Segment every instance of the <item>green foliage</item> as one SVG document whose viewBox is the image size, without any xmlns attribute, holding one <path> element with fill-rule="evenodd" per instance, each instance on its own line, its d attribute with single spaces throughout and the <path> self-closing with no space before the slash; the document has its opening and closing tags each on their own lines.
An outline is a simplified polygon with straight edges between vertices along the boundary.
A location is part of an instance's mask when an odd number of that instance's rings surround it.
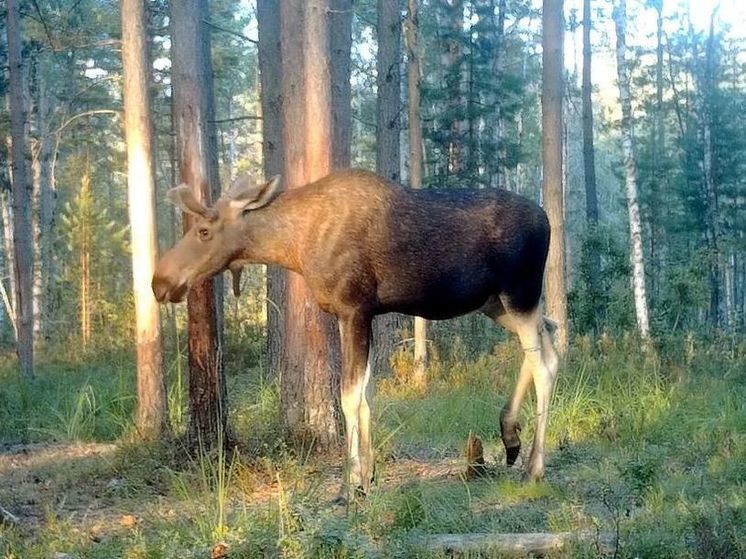
<svg viewBox="0 0 746 559">
<path fill-rule="evenodd" d="M 394 378 L 381 381 L 375 406 L 378 480 L 367 500 L 351 502 L 343 511 L 329 505 L 340 479 L 335 457 L 310 458 L 284 449 L 280 441 L 277 385 L 262 382 L 258 372 L 236 374 L 231 380 L 231 420 L 239 441 L 252 441 L 237 454 L 216 451 L 189 457 L 178 442 L 144 445 L 124 441 L 113 455 L 72 466 L 63 459 L 54 464 L 30 465 L 26 480 L 10 489 L 0 484 L 0 500 L 13 511 L 17 496 L 32 491 L 49 512 L 32 536 L 3 526 L 0 549 L 8 557 L 44 557 L 59 551 L 93 557 L 202 557 L 220 540 L 229 546 L 229 557 L 354 557 L 385 556 L 426 557 L 412 538 L 437 533 L 562 531 L 611 534 L 619 557 L 736 557 L 743 554 L 746 503 L 740 490 L 746 471 L 746 372 L 744 348 L 722 340 L 684 339 L 661 350 L 661 359 L 640 353 L 634 336 L 603 337 L 592 343 L 588 337 L 573 346 L 560 375 L 551 410 L 547 481 L 525 485 L 519 471 L 505 469 L 497 425 L 498 411 L 510 389 L 521 358 L 513 344 L 498 344 L 493 353 L 476 361 L 444 361 L 428 394 L 403 391 Z M 111 413 L 133 390 L 131 374 L 122 372 L 122 384 L 102 366 L 80 373 L 78 367 L 44 367 L 37 383 L 26 385 L 25 395 L 12 381 L 1 384 L 2 441 L 66 439 L 69 425 L 80 439 L 108 440 L 126 435 L 132 405 Z M 494 478 L 466 483 L 461 477 L 463 444 L 470 429 L 481 437 Z M 92 541 L 77 508 L 93 508 L 106 518 L 103 535 Z M 35 476 L 46 481 L 50 494 L 65 490 L 72 508 L 56 506 L 30 482 Z M 531 441 L 533 412 L 529 399 L 522 412 L 523 441 Z M 593 539 L 559 556 L 596 557 Z M 121 514 L 135 514 L 138 523 L 130 528 L 118 527 Z M 59 421 L 67 417 L 65 430 L 54 433 L 44 427 Z M 60 379 L 71 389 L 60 394 Z M 123 360 L 121 371 L 133 370 Z"/>
</svg>

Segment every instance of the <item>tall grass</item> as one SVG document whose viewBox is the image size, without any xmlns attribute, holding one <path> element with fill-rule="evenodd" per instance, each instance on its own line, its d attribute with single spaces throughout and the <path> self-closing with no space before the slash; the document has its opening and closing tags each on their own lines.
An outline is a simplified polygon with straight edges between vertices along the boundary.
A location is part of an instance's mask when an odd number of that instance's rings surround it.
<svg viewBox="0 0 746 559">
<path fill-rule="evenodd" d="M 207 557 L 214 542 L 225 541 L 235 557 L 426 557 L 411 544 L 412 536 L 448 532 L 602 531 L 617 534 L 617 557 L 746 557 L 746 353 L 740 345 L 716 340 L 671 340 L 657 353 L 640 353 L 634 338 L 577 339 L 561 369 L 551 408 L 546 482 L 526 485 L 518 472 L 504 468 L 498 421 L 499 411 L 513 387 L 522 356 L 514 342 L 497 342 L 488 353 L 473 357 L 468 350 L 455 348 L 433 364 L 429 390 L 422 394 L 408 385 L 404 358 L 397 375 L 377 380 L 375 442 L 378 449 L 378 482 L 366 500 L 354 502 L 344 511 L 328 505 L 342 473 L 336 457 L 314 457 L 283 443 L 277 383 L 254 370 L 229 376 L 230 421 L 242 448 L 242 457 L 216 448 L 185 460 L 179 446 L 165 445 L 166 451 L 127 444 L 115 464 L 99 474 L 107 484 L 113 468 L 126 485 L 115 503 L 117 510 L 136 510 L 144 522 L 135 529 L 94 544 L 85 538 L 71 539 L 74 514 L 49 523 L 48 539 L 26 540 L 6 529 L 0 553 L 19 557 L 50 556 L 54 550 L 92 557 Z M 4 440 L 112 440 L 126 435 L 133 408 L 134 374 L 126 367 L 97 366 L 85 369 L 60 365 L 41 370 L 38 380 L 24 385 L 10 372 L 0 369 L 5 383 L 0 389 L 0 437 Z M 460 458 L 469 430 L 482 437 L 493 478 L 467 483 L 462 479 Z M 533 435 L 533 396 L 529 396 L 521 412 L 523 450 L 527 455 Z M 567 552 L 566 556 L 596 557 L 599 551 L 592 545 Z"/>
</svg>

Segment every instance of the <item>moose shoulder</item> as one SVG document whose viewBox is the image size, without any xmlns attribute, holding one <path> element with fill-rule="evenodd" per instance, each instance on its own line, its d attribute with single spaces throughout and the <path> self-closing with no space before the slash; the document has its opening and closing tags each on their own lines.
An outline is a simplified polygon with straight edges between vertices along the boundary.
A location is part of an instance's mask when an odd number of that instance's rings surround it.
<svg viewBox="0 0 746 559">
<path fill-rule="evenodd" d="M 550 232 L 546 215 L 539 206 L 515 194 L 500 190 L 405 190 L 369 172 L 351 170 L 334 173 L 310 185 L 282 193 L 279 176 L 259 186 L 242 177 L 210 208 L 204 207 L 184 185 L 171 190 L 168 196 L 185 211 L 200 216 L 195 225 L 158 263 L 152 286 L 158 301 L 180 301 L 194 283 L 230 268 L 236 278 L 246 263 L 276 264 L 302 274 L 320 307 L 339 318 L 343 352 L 342 405 L 346 421 L 350 483 L 367 491 L 372 473 L 373 458 L 369 434 L 367 385 L 370 372 L 368 362 L 370 322 L 377 313 L 398 312 L 433 319 L 446 319 L 479 310 L 518 335 L 526 355 L 515 391 L 501 414 L 501 430 L 509 464 L 515 462 L 520 448 L 517 415 L 528 385 L 533 381 L 537 392 L 537 429 L 527 469 L 530 477 L 540 477 L 544 471 L 544 441 L 549 399 L 558 367 L 549 332 L 552 323 L 541 314 L 540 300 Z"/>
</svg>

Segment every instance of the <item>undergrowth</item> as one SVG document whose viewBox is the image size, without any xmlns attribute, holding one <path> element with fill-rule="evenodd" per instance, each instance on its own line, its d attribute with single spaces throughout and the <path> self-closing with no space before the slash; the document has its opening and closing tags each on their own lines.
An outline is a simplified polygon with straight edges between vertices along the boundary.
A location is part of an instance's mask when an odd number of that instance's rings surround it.
<svg viewBox="0 0 746 559">
<path fill-rule="evenodd" d="M 593 539 L 558 555 L 595 558 L 604 552 L 620 557 L 746 557 L 746 348 L 730 340 L 669 339 L 657 352 L 642 353 L 634 337 L 596 339 L 577 339 L 562 368 L 551 408 L 546 481 L 526 485 L 516 470 L 505 468 L 497 417 L 512 388 L 520 364 L 521 354 L 513 342 L 496 342 L 491 351 L 474 356 L 453 346 L 431 365 L 429 390 L 421 394 L 407 382 L 406 358 L 401 359 L 392 376 L 378 380 L 374 407 L 378 481 L 368 498 L 341 509 L 330 505 L 342 475 L 340 456 L 316 457 L 288 447 L 282 439 L 277 384 L 255 370 L 229 377 L 230 421 L 241 444 L 235 452 L 205 451 L 189 456 L 176 441 L 144 446 L 131 438 L 134 380 L 133 365 L 125 359 L 88 367 L 58 363 L 41 367 L 36 381 L 21 383 L 7 364 L 0 369 L 0 439 L 3 444 L 117 441 L 114 453 L 74 462 L 33 466 L 33 471 L 15 473 L 6 461 L 0 463 L 0 503 L 7 509 L 41 511 L 28 527 L 0 527 L 0 552 L 7 558 L 48 557 L 60 552 L 76 557 L 206 557 L 218 542 L 226 544 L 228 557 L 429 557 L 417 544 L 417 536 L 440 533 L 567 531 L 609 535 L 613 541 L 613 553 Z M 463 446 L 470 431 L 483 440 L 491 478 L 472 482 L 463 480 Z M 521 413 L 525 460 L 533 433 L 533 410 L 530 396 Z M 82 502 L 98 510 L 108 528 L 103 529 L 81 512 Z M 18 501 L 20 495 L 33 495 L 34 505 Z M 124 525 L 118 517 L 125 513 L 137 519 Z M 46 481 L 35 487 L 33 476 Z"/>
</svg>

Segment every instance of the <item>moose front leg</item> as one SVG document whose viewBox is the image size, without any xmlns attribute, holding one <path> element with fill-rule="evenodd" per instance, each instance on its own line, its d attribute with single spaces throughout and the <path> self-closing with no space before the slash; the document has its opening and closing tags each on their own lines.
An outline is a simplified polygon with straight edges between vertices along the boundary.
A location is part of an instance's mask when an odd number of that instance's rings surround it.
<svg viewBox="0 0 746 559">
<path fill-rule="evenodd" d="M 368 399 L 368 386 L 370 378 L 369 348 L 370 330 L 370 317 L 356 314 L 350 317 L 340 320 L 340 330 L 343 365 L 341 383 L 341 405 L 345 420 L 347 456 L 346 473 L 347 488 L 363 494 L 367 493 L 371 481 L 374 461 L 370 433 L 370 409 Z"/>
</svg>

